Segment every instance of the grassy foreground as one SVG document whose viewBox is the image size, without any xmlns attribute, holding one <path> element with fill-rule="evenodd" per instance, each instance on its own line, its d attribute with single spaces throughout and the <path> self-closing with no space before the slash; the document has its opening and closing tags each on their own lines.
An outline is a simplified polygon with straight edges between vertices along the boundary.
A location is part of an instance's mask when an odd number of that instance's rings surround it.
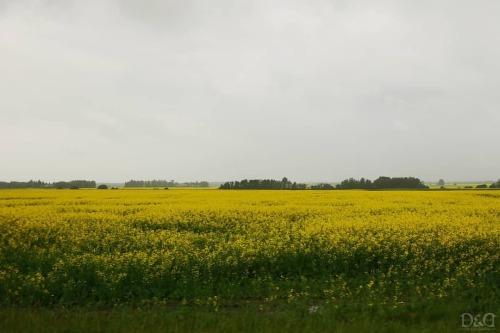
<svg viewBox="0 0 500 333">
<path fill-rule="evenodd" d="M 320 306 L 312 312 L 310 307 L 295 306 L 291 308 L 252 306 L 236 309 L 221 309 L 216 312 L 206 308 L 173 308 L 169 307 L 133 308 L 121 307 L 112 309 L 78 308 L 67 309 L 61 308 L 50 309 L 46 308 L 12 308 L 0 310 L 0 328 L 2 332 L 76 332 L 214 332 L 298 332 L 363 332 L 367 333 L 376 332 L 456 332 L 460 330 L 460 319 L 456 314 L 461 312 L 461 307 L 439 304 L 417 311 L 409 309 L 390 310 L 386 313 L 383 309 L 357 312 L 359 308 L 348 306 L 342 310 Z"/>
<path fill-rule="evenodd" d="M 225 332 L 333 331 L 338 332 L 454 332 L 460 329 L 460 315 L 465 312 L 476 314 L 499 313 L 500 249 L 500 191 L 400 191 L 378 192 L 354 191 L 228 191 L 206 190 L 6 190 L 0 192 L 0 331 L 13 332 L 143 332 Z"/>
</svg>

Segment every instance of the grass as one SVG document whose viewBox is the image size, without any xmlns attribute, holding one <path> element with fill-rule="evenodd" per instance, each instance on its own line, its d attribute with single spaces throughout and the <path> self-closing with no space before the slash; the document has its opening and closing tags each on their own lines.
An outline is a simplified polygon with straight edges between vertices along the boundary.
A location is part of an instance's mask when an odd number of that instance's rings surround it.
<svg viewBox="0 0 500 333">
<path fill-rule="evenodd" d="M 0 328 L 2 332 L 33 332 L 46 333 L 70 332 L 74 333 L 93 332 L 147 332 L 151 333 L 160 332 L 236 332 L 240 333 L 253 332 L 285 332 L 289 333 L 300 332 L 357 332 L 372 333 L 379 332 L 430 332 L 457 332 L 461 327 L 460 314 L 464 312 L 461 306 L 441 304 L 413 310 L 407 307 L 393 309 L 381 308 L 368 310 L 356 309 L 349 305 L 344 308 L 320 305 L 316 309 L 309 306 L 269 305 L 254 305 L 238 308 L 221 308 L 217 310 L 201 307 L 175 307 L 159 306 L 142 308 L 121 306 L 110 309 L 80 308 L 9 308 L 0 310 Z"/>
</svg>

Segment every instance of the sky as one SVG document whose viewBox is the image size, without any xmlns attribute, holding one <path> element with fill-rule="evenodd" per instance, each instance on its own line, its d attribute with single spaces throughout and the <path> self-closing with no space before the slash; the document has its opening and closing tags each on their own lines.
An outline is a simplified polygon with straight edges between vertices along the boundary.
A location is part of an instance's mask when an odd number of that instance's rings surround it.
<svg viewBox="0 0 500 333">
<path fill-rule="evenodd" d="M 79 179 L 114 182 L 136 179 L 200 180 L 217 181 L 287 177 L 293 181 L 339 181 L 348 177 L 413 176 L 428 181 L 498 180 L 500 175 L 500 2 L 496 0 L 329 0 L 248 0 L 244 1 L 162 0 L 0 0 L 0 181 L 40 179 L 47 181 Z"/>
</svg>

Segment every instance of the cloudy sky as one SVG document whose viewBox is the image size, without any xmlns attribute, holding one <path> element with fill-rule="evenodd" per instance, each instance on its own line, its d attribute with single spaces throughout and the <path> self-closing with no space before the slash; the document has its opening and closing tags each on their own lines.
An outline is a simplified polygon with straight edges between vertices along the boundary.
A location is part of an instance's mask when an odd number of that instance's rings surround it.
<svg viewBox="0 0 500 333">
<path fill-rule="evenodd" d="M 42 179 L 47 181 L 90 179 L 98 181 L 123 181 L 131 179 L 160 179 L 221 181 L 248 178 L 288 178 L 299 181 L 337 181 L 348 177 L 413 176 L 430 181 L 497 180 L 500 176 L 500 2 L 496 0 L 378 0 L 259 0 L 251 1 L 157 0 L 0 0 L 0 181 Z"/>
</svg>

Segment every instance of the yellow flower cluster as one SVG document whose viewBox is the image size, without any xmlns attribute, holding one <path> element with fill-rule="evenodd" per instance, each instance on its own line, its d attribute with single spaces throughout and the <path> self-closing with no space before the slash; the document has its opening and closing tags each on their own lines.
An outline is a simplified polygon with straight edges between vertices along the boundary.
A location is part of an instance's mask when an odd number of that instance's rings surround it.
<svg viewBox="0 0 500 333">
<path fill-rule="evenodd" d="M 2 190 L 0 194 L 0 304 L 82 304 L 94 302 L 112 303 L 154 299 L 192 301 L 229 299 L 290 300 L 299 299 L 320 299 L 334 302 L 349 299 L 367 303 L 428 301 L 435 299 L 465 299 L 469 297 L 498 298 L 498 283 L 500 275 L 500 191 L 232 191 L 202 190 L 122 190 Z"/>
</svg>

